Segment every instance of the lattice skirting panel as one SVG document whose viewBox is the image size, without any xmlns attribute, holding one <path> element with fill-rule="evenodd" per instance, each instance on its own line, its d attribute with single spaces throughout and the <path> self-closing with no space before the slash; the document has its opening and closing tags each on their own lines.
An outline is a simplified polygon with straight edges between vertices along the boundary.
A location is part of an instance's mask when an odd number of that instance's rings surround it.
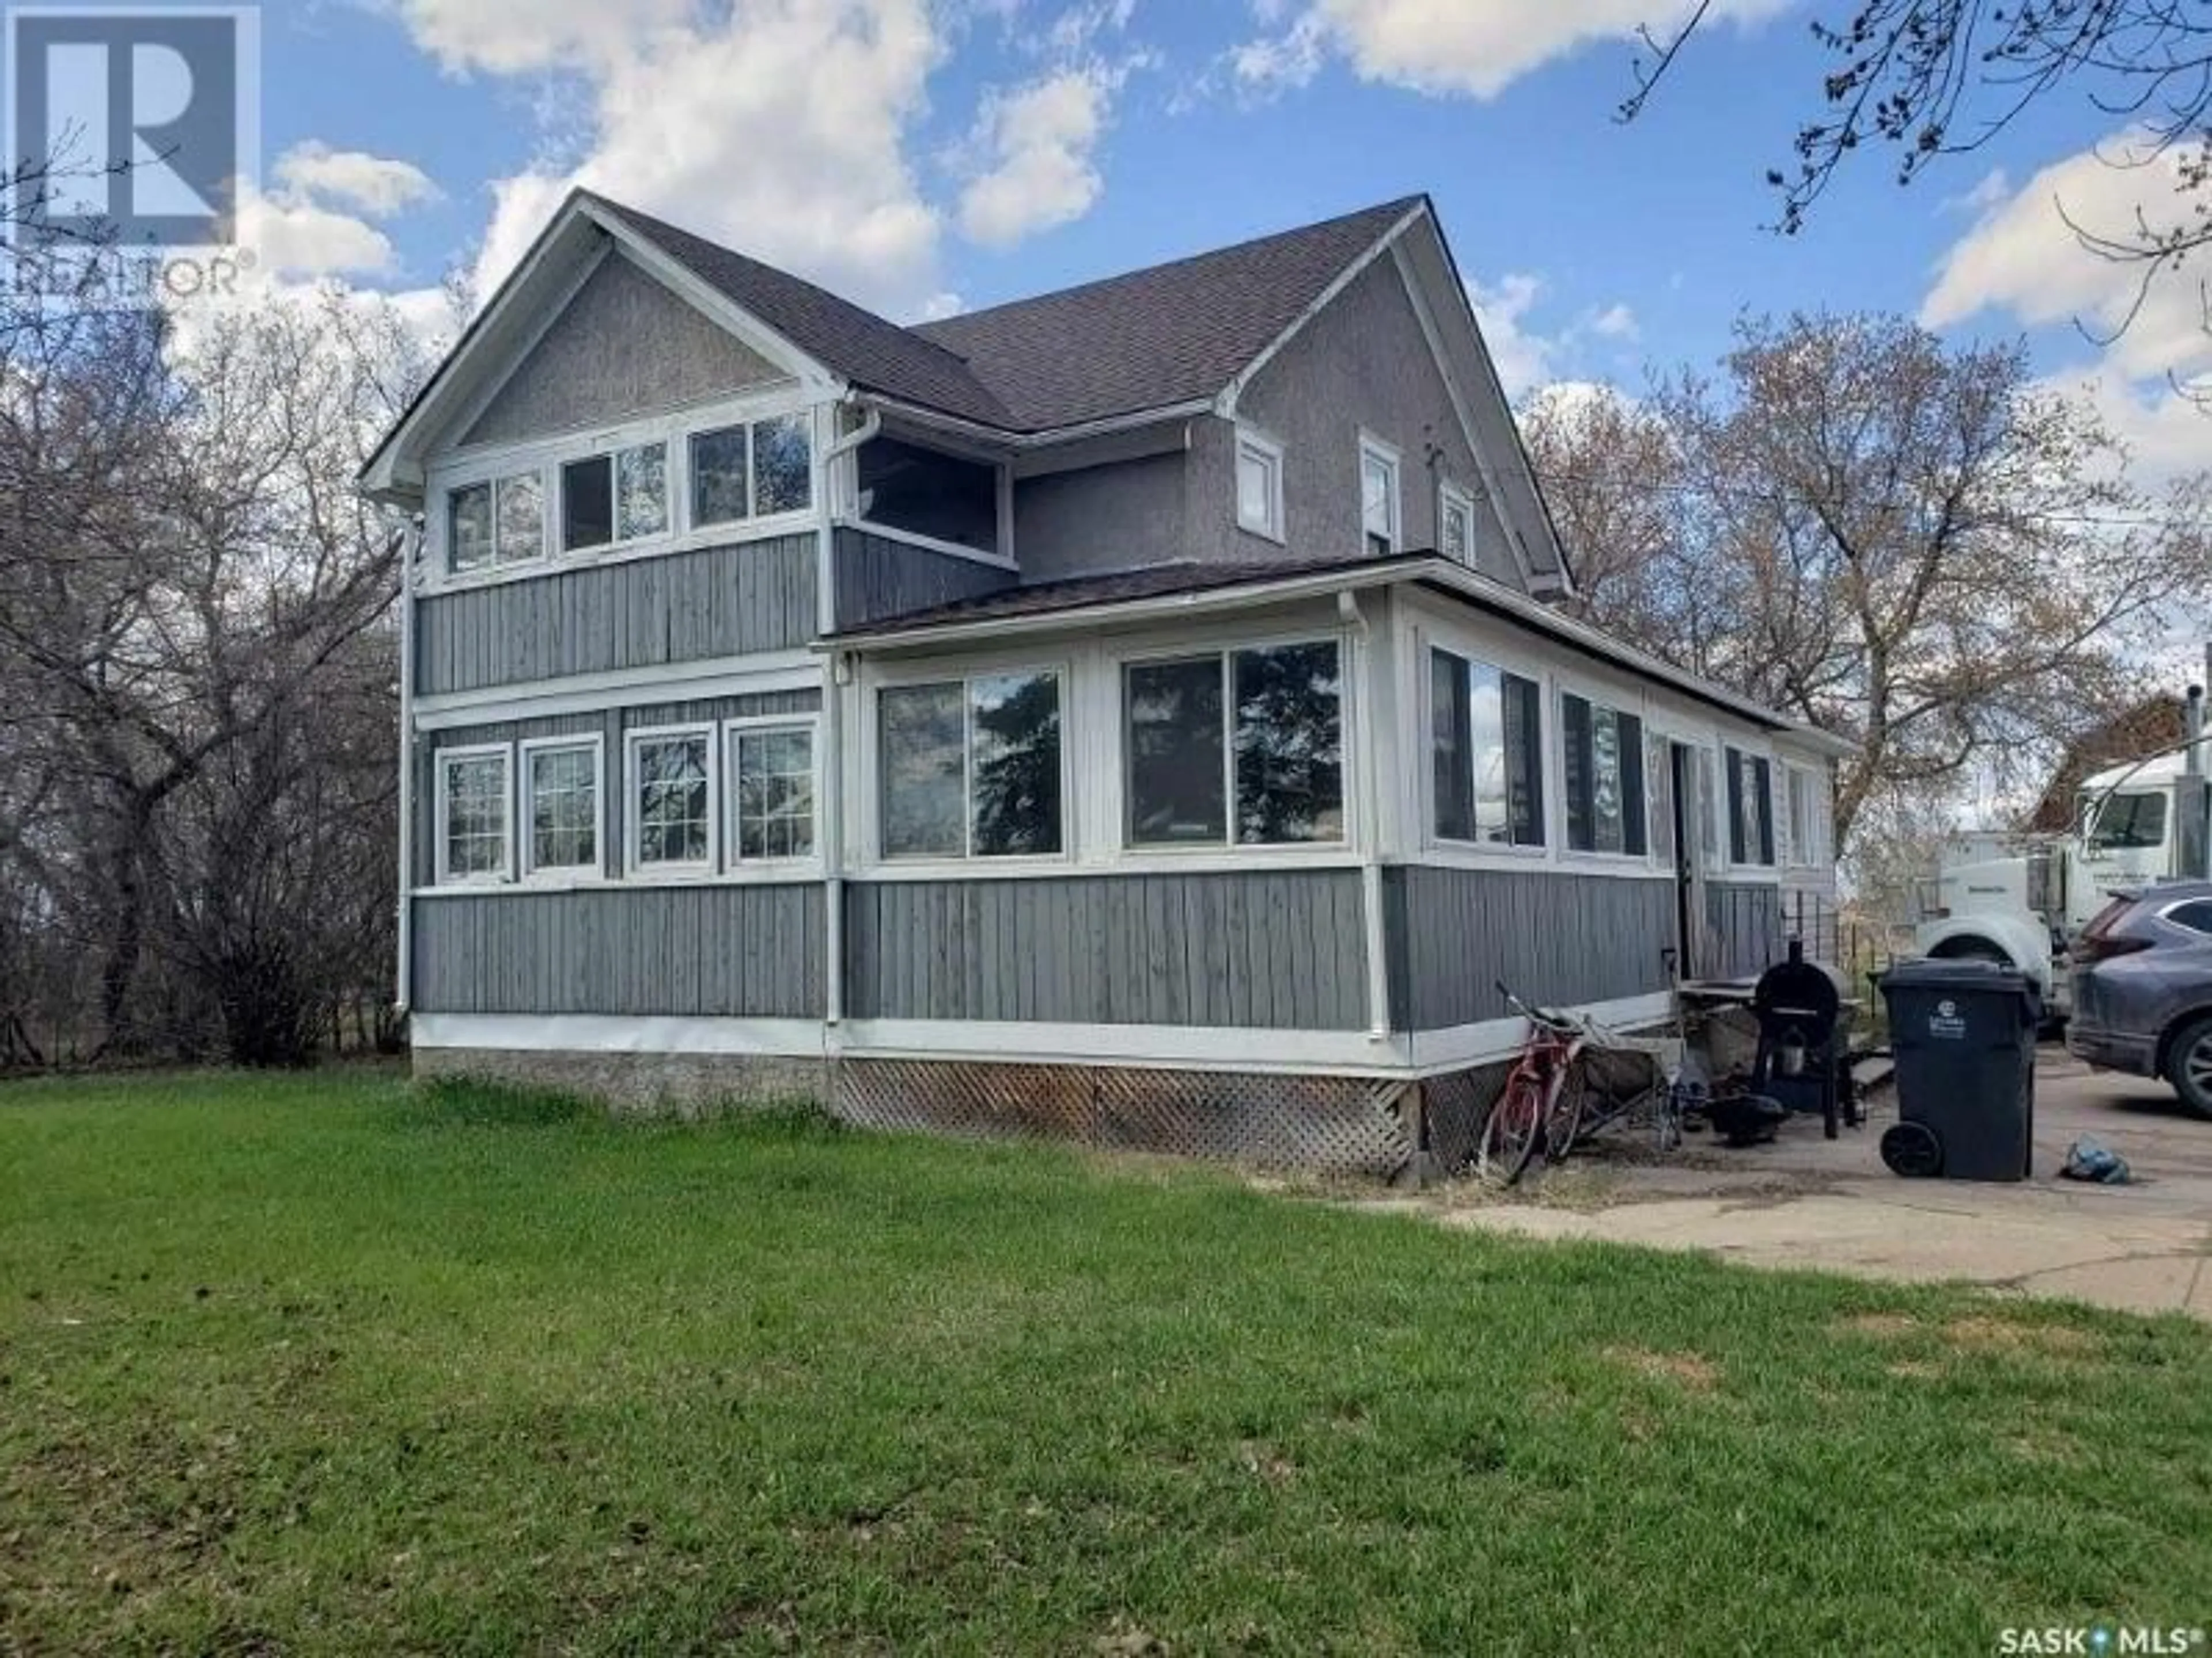
<svg viewBox="0 0 2212 1658">
<path fill-rule="evenodd" d="M 1413 1165 L 1418 1150 L 1412 1112 L 1417 1088 L 1405 1080 L 1239 1073 L 1085 1066 L 844 1059 L 837 1062 L 832 1092 L 834 1114 L 859 1127 L 989 1138 L 1045 1137 L 1099 1147 L 1230 1160 L 1269 1166 L 1392 1178 Z"/>
<path fill-rule="evenodd" d="M 1419 1109 L 1416 1121 L 1426 1172 L 1449 1176 L 1462 1173 L 1474 1163 L 1484 1125 L 1502 1090 L 1510 1066 L 1498 1064 L 1428 1078 L 1420 1085 Z"/>
</svg>

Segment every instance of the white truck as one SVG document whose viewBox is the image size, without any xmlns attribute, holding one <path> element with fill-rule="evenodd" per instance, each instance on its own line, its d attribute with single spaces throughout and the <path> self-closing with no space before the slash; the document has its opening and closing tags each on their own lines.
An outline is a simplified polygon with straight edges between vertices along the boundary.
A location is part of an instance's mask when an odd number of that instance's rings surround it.
<svg viewBox="0 0 2212 1658">
<path fill-rule="evenodd" d="M 2200 780 L 2186 776 L 2184 755 L 2176 752 L 2109 768 L 2087 778 L 2080 791 L 2081 815 L 2073 832 L 2034 835 L 1976 831 L 1953 837 L 1923 894 L 1917 946 L 1926 957 L 1985 959 L 2013 965 L 2033 979 L 2054 1015 L 2066 1011 L 2065 947 L 2116 890 L 2182 875 L 2184 811 L 2203 809 Z"/>
</svg>

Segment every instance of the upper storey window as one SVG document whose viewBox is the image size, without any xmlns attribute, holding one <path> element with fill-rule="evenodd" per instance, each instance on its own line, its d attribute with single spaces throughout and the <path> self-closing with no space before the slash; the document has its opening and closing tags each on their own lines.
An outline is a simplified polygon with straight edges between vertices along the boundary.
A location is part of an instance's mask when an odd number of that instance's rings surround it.
<svg viewBox="0 0 2212 1658">
<path fill-rule="evenodd" d="M 1285 538 L 1282 476 L 1283 452 L 1279 446 L 1254 432 L 1240 430 L 1237 440 L 1237 506 L 1238 524 L 1242 528 L 1279 542 Z"/>
<path fill-rule="evenodd" d="M 544 502 L 542 478 L 536 472 L 526 472 L 479 483 L 453 491 L 448 499 L 448 541 L 453 570 L 464 572 L 537 558 L 544 552 Z"/>
<path fill-rule="evenodd" d="M 807 509 L 811 504 L 812 455 L 810 423 L 804 414 L 794 414 L 694 434 L 690 443 L 692 524 L 702 526 Z"/>
<path fill-rule="evenodd" d="M 1397 553 L 1402 543 L 1400 493 L 1400 460 L 1397 450 L 1375 438 L 1363 438 L 1360 446 L 1361 506 L 1366 551 L 1377 556 Z"/>
<path fill-rule="evenodd" d="M 664 533 L 668 529 L 667 447 L 664 442 L 652 442 L 569 462 L 562 468 L 562 546 L 565 550 L 585 550 Z"/>
</svg>

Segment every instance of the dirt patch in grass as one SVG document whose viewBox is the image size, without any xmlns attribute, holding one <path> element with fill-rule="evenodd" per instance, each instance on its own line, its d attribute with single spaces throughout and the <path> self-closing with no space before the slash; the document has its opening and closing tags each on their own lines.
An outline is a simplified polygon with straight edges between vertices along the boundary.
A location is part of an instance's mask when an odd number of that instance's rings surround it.
<svg viewBox="0 0 2212 1658">
<path fill-rule="evenodd" d="M 2069 1466 L 2077 1464 L 2082 1461 L 2082 1446 L 2070 1435 L 2040 1424 L 2025 1430 L 2004 1442 L 2008 1451 L 2024 1461 L 2045 1465 Z"/>
<path fill-rule="evenodd" d="M 1691 1392 L 1707 1393 L 1717 1386 L 1722 1373 L 1715 1363 L 1696 1354 L 1683 1352 L 1665 1353 L 1643 1348 L 1615 1346 L 1602 1350 L 1602 1356 L 1611 1362 L 1646 1377 L 1672 1382 Z"/>
<path fill-rule="evenodd" d="M 1896 1379 L 1909 1381 L 1928 1381 L 1941 1378 L 1944 1373 L 1942 1366 L 1925 1360 L 1899 1360 L 1885 1366 L 1887 1374 Z"/>
<path fill-rule="evenodd" d="M 2081 1357 L 2095 1351 L 2099 1345 L 2087 1333 L 2071 1327 L 2045 1323 L 2032 1323 L 1983 1315 L 1971 1315 L 1953 1320 L 1942 1327 L 1941 1335 L 1947 1345 L 1958 1351 L 1974 1353 L 2018 1352 L 2048 1357 Z"/>
<path fill-rule="evenodd" d="M 1275 1448 L 1261 1442 L 1247 1441 L 1240 1448 L 1240 1460 L 1245 1470 L 1269 1485 L 1279 1486 L 1289 1483 L 1297 1473 L 1297 1465 Z"/>
<path fill-rule="evenodd" d="M 1918 1321 L 1908 1315 L 1888 1313 L 1867 1313 L 1852 1315 L 1839 1321 L 1836 1327 L 1844 1333 L 1881 1339 L 1895 1339 L 1916 1333 L 1923 1327 Z"/>
</svg>

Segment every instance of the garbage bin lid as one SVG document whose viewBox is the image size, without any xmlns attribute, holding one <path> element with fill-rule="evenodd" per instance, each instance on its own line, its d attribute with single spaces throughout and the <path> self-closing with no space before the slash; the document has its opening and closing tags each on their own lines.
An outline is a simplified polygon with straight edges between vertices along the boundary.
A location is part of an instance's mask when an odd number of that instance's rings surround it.
<svg viewBox="0 0 2212 1658">
<path fill-rule="evenodd" d="M 2034 993 L 2033 983 L 2015 968 L 1981 959 L 1927 958 L 1899 963 L 1880 976 L 1877 985 L 1886 993 L 1893 989 L 1911 988 L 2016 995 Z"/>
</svg>

